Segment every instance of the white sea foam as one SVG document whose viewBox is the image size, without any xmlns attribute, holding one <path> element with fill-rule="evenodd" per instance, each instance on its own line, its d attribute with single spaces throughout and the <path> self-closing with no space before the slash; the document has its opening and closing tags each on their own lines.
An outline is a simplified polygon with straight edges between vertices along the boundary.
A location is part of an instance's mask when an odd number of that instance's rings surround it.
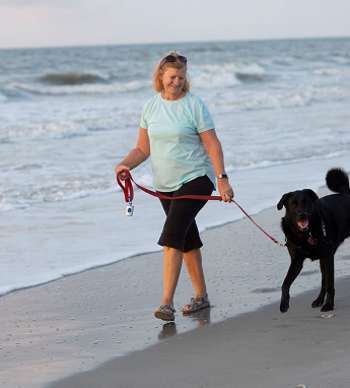
<svg viewBox="0 0 350 388">
<path fill-rule="evenodd" d="M 3 103 L 7 101 L 8 99 L 6 96 L 1 93 L 0 94 L 0 103 Z"/>
<path fill-rule="evenodd" d="M 75 136 L 82 136 L 88 134 L 89 132 L 85 125 L 70 121 L 60 121 L 62 122 L 34 123 L 28 123 L 27 126 L 18 126 L 12 125 L 6 128 L 6 127 L 1 130 L 0 136 L 0 140 L 6 140 L 19 141 L 27 139 L 38 139 L 42 138 L 46 139 L 51 138 L 63 138 Z"/>
</svg>

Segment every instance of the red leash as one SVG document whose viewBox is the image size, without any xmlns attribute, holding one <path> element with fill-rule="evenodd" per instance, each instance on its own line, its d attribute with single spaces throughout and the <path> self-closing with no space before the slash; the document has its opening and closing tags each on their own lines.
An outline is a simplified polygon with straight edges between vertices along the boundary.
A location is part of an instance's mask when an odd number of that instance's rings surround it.
<svg viewBox="0 0 350 388">
<path fill-rule="evenodd" d="M 133 213 L 133 207 L 132 203 L 134 196 L 134 191 L 132 183 L 133 183 L 141 190 L 148 194 L 160 199 L 171 200 L 191 199 L 200 200 L 213 200 L 222 201 L 222 197 L 220 196 L 193 195 L 183 195 L 174 197 L 165 195 L 151 190 L 144 187 L 135 182 L 130 172 L 125 170 L 123 173 L 126 177 L 122 181 L 119 176 L 120 175 L 116 175 L 116 179 L 118 184 L 121 188 L 124 194 L 125 200 L 128 204 L 126 214 L 131 216 Z M 232 201 L 252 223 L 271 240 L 276 244 L 280 246 L 284 246 L 286 245 L 280 242 L 264 230 L 233 198 Z M 122 184 L 124 180 L 125 184 Z"/>
</svg>

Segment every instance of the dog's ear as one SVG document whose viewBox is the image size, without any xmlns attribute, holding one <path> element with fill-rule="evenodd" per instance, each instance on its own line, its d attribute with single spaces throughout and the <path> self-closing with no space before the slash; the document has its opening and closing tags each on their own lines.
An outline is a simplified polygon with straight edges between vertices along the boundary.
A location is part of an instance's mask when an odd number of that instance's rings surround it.
<svg viewBox="0 0 350 388">
<path fill-rule="evenodd" d="M 318 196 L 313 190 L 309 189 L 305 189 L 304 192 L 307 193 L 307 194 L 311 199 L 313 202 L 317 200 L 318 199 L 320 198 Z"/>
<path fill-rule="evenodd" d="M 277 205 L 277 209 L 280 210 L 281 210 L 284 205 L 285 207 L 289 198 L 292 194 L 292 192 L 287 193 L 283 194 L 283 195 Z"/>
</svg>

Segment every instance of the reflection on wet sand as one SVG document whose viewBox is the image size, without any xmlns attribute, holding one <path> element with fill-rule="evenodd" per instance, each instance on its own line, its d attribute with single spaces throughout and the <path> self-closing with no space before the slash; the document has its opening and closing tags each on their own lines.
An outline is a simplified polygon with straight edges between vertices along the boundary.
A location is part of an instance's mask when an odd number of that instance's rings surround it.
<svg viewBox="0 0 350 388">
<path fill-rule="evenodd" d="M 158 335 L 158 339 L 161 340 L 172 336 L 177 334 L 176 326 L 175 322 L 171 321 L 173 322 L 168 322 L 163 325 L 162 328 L 162 329 Z"/>
<path fill-rule="evenodd" d="M 197 322 L 198 323 L 198 327 L 204 326 L 210 323 L 210 315 L 211 309 L 209 308 L 207 308 L 194 313 L 193 313 L 190 315 L 188 315 L 188 319 L 189 318 L 193 321 Z"/>
<path fill-rule="evenodd" d="M 210 323 L 210 308 L 206 308 L 206 309 L 196 312 L 186 316 L 186 319 L 190 319 L 192 322 L 196 322 L 198 327 L 201 327 L 206 325 Z M 172 321 L 173 322 L 168 322 L 163 325 L 161 330 L 158 335 L 158 339 L 160 340 L 176 335 L 177 333 L 176 323 Z"/>
</svg>

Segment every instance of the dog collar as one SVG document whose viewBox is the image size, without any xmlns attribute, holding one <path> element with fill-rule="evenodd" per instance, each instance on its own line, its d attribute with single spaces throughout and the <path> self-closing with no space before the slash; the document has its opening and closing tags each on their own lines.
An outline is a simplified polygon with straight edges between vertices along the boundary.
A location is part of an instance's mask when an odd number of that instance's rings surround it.
<svg viewBox="0 0 350 388">
<path fill-rule="evenodd" d="M 311 232 L 307 240 L 308 244 L 314 246 L 317 244 L 317 239 L 314 238 L 311 234 Z"/>
</svg>

